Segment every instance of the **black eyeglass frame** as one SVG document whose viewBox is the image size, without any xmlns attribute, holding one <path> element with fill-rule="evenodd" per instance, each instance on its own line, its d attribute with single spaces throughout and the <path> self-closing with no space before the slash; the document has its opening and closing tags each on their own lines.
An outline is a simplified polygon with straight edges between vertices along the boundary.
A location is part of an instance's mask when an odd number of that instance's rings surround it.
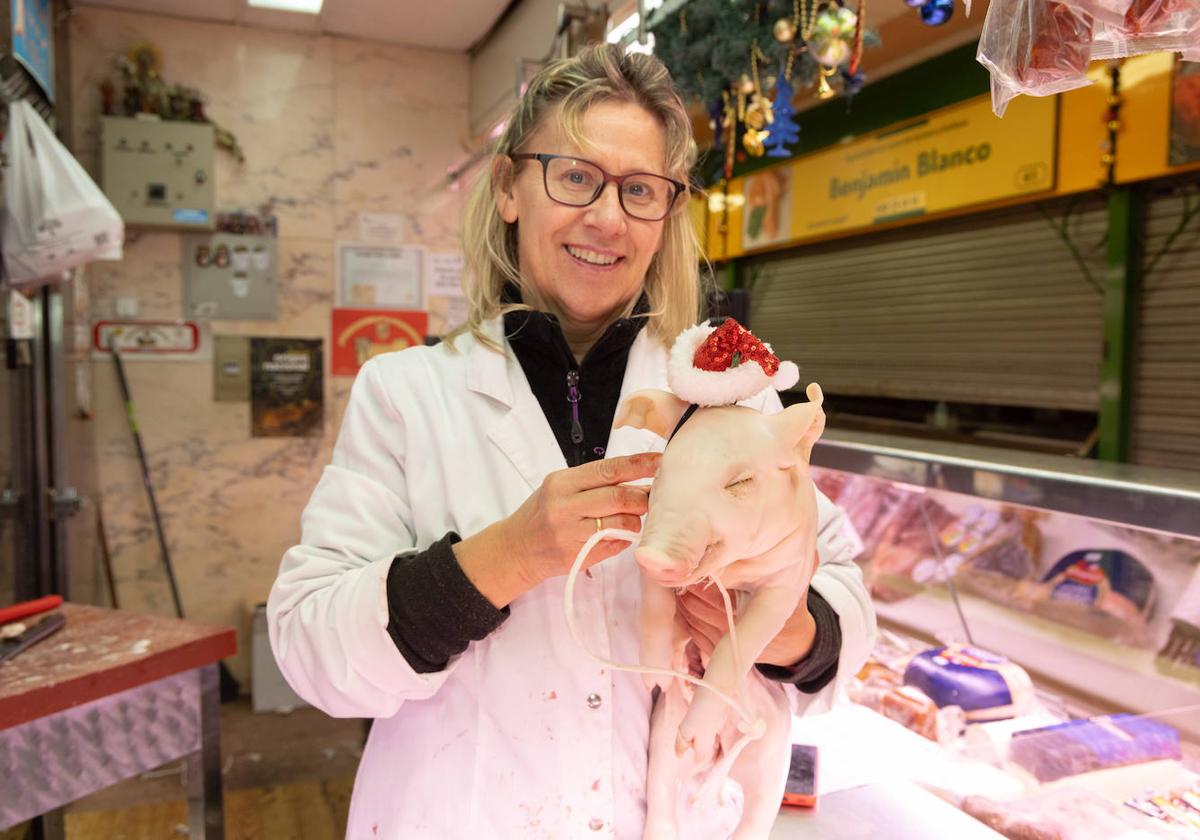
<svg viewBox="0 0 1200 840">
<path fill-rule="evenodd" d="M 594 162 L 576 156 L 542 153 L 513 153 L 507 155 L 512 161 L 529 160 L 536 160 L 540 162 L 543 170 L 543 184 L 547 197 L 559 204 L 574 207 L 587 207 L 594 203 L 601 195 L 609 183 L 615 183 L 617 187 L 618 201 L 623 211 L 632 218 L 644 221 L 661 221 L 671 214 L 679 197 L 687 188 L 686 184 L 656 173 L 646 172 L 636 172 L 618 176 L 608 172 Z M 565 159 L 587 164 L 597 169 L 603 175 L 603 180 L 589 200 L 581 204 L 576 204 L 555 198 L 551 195 L 548 183 L 548 165 L 554 159 Z M 624 202 L 623 185 L 626 180 L 633 179 L 639 176 L 650 176 L 662 179 L 670 183 L 674 189 L 665 211 L 661 216 L 649 219 L 630 212 Z"/>
</svg>

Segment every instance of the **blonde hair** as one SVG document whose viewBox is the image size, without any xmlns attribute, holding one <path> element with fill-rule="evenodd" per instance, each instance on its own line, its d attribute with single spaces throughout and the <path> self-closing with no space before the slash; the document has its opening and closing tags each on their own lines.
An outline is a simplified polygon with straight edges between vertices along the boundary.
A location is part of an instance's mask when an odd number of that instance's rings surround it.
<svg viewBox="0 0 1200 840">
<path fill-rule="evenodd" d="M 522 277 L 519 266 L 517 225 L 505 222 L 497 209 L 496 196 L 502 185 L 495 174 L 497 160 L 518 150 L 556 107 L 566 135 L 579 146 L 588 145 L 580 130 L 583 114 L 594 104 L 612 101 L 629 102 L 643 107 L 658 120 L 666 132 L 667 176 L 687 184 L 696 156 L 690 118 L 664 64 L 651 55 L 623 53 L 617 46 L 606 44 L 587 47 L 574 57 L 549 63 L 532 79 L 510 117 L 468 199 L 464 222 L 463 242 L 465 255 L 464 289 L 469 307 L 467 323 L 446 337 L 450 340 L 468 330 L 486 345 L 499 349 L 484 333 L 483 324 L 505 312 L 530 307 L 501 303 L 501 292 L 508 282 L 518 285 L 525 301 L 536 300 L 536 293 Z M 665 220 L 661 247 L 650 263 L 644 283 L 650 309 L 646 328 L 666 344 L 699 318 L 701 297 L 700 248 L 687 208 L 690 192 L 685 190 Z"/>
</svg>

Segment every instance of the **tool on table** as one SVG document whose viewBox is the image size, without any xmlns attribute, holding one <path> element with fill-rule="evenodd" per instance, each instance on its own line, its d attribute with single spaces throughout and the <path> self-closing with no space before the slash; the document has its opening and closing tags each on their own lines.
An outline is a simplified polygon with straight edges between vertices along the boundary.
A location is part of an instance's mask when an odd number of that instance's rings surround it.
<svg viewBox="0 0 1200 840">
<path fill-rule="evenodd" d="M 22 602 L 6 607 L 0 608 L 0 625 L 15 621 L 55 609 L 62 604 L 63 598 L 58 595 L 50 595 L 38 599 Z"/>
<path fill-rule="evenodd" d="M 66 622 L 65 616 L 60 613 L 55 613 L 44 618 L 36 624 L 25 629 L 21 634 L 11 638 L 0 639 L 0 662 L 10 659 L 34 644 L 62 629 Z"/>
</svg>

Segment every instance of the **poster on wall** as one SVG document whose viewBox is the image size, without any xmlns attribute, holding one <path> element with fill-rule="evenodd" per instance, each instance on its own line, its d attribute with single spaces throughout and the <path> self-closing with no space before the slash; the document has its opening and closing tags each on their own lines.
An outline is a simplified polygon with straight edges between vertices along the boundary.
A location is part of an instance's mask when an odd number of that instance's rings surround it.
<svg viewBox="0 0 1200 840">
<path fill-rule="evenodd" d="M 331 374 L 335 376 L 354 376 L 366 361 L 377 355 L 424 344 L 428 319 L 425 311 L 404 311 L 369 309 L 349 309 L 335 308 L 332 312 Z"/>
<path fill-rule="evenodd" d="M 47 99 L 53 104 L 55 100 L 53 37 L 50 0 L 12 0 L 11 11 L 12 54 L 29 72 L 46 95 Z"/>
<path fill-rule="evenodd" d="M 424 308 L 422 281 L 423 248 L 415 246 L 350 243 L 337 243 L 337 305 L 347 307 L 411 310 Z"/>
<path fill-rule="evenodd" d="M 315 437 L 321 435 L 323 422 L 323 340 L 283 337 L 254 337 L 250 343 L 251 379 L 251 415 L 252 437 Z"/>
<path fill-rule="evenodd" d="M 791 202 L 791 169 L 787 167 L 773 167 L 748 176 L 744 186 L 743 238 L 744 248 L 755 248 L 788 239 L 791 232 L 790 214 Z"/>
<path fill-rule="evenodd" d="M 1173 166 L 1200 162 L 1200 63 L 1176 60 L 1173 76 L 1169 164 Z"/>
<path fill-rule="evenodd" d="M 462 252 L 430 252 L 427 261 L 426 306 L 429 313 L 429 334 L 441 336 L 467 321 L 467 304 L 462 283 L 464 262 Z"/>
</svg>

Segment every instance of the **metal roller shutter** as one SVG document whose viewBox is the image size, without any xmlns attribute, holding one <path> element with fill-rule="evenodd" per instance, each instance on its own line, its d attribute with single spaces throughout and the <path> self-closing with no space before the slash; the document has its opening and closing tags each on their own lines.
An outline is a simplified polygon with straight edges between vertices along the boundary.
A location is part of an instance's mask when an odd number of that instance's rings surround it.
<svg viewBox="0 0 1200 840">
<path fill-rule="evenodd" d="M 1200 470 L 1200 230 L 1193 216 L 1190 226 L 1178 236 L 1143 280 L 1138 328 L 1131 438 L 1131 461 L 1142 464 Z M 1180 196 L 1164 196 L 1147 201 L 1145 253 L 1149 259 L 1161 251 L 1168 236 L 1175 230 L 1185 207 Z M 1193 195 L 1191 199 L 1193 205 L 1199 200 Z"/>
<path fill-rule="evenodd" d="M 1055 229 L 1035 207 L 1021 207 L 821 244 L 749 260 L 747 277 L 752 279 L 751 326 L 782 357 L 795 360 L 802 369 L 802 382 L 817 381 L 831 394 L 837 394 L 1087 410 L 1097 409 L 1102 340 L 1100 291 L 1090 284 Z M 1107 217 L 1103 201 L 1090 196 L 1071 205 L 1069 235 L 1084 256 L 1096 285 L 1103 279 Z M 1044 206 L 1056 223 L 1062 219 L 1066 203 Z"/>
</svg>

